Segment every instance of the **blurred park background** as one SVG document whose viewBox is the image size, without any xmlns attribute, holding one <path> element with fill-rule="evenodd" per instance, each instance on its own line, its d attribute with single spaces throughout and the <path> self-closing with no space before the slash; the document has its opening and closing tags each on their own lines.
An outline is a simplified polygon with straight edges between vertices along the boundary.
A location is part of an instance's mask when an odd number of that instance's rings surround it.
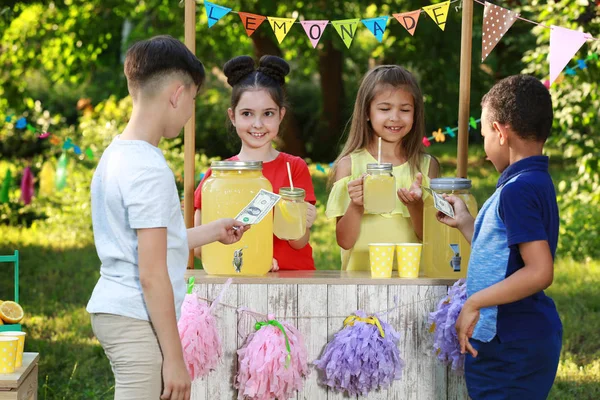
<svg viewBox="0 0 600 400">
<path fill-rule="evenodd" d="M 7 201 L 0 201 L 0 255 L 21 251 L 21 303 L 25 310 L 24 330 L 29 333 L 26 350 L 40 352 L 40 399 L 108 399 L 113 397 L 111 369 L 91 330 L 85 306 L 99 274 L 99 263 L 93 244 L 88 190 L 93 170 L 104 149 L 126 124 L 131 104 L 122 70 L 125 51 L 134 41 L 165 33 L 183 39 L 184 4 L 175 0 L 98 0 L 26 1 L 1 0 L 0 11 L 0 183 L 10 170 L 12 184 L 7 186 Z M 230 90 L 220 68 L 233 56 L 273 54 L 282 56 L 292 65 L 287 87 L 290 109 L 277 144 L 280 150 L 304 157 L 309 162 L 317 193 L 319 217 L 311 235 L 317 266 L 322 269 L 340 268 L 333 223 L 324 218 L 329 167 L 341 147 L 361 76 L 372 66 L 387 63 L 402 64 L 417 76 L 425 96 L 427 133 L 457 126 L 461 11 L 452 3 L 445 31 L 441 31 L 430 19 L 422 14 L 414 37 L 391 17 L 381 44 L 361 23 L 349 50 L 330 25 L 315 50 L 300 25 L 295 25 L 280 45 L 266 20 L 249 38 L 238 16 L 231 12 L 209 30 L 203 4 L 198 2 L 196 23 L 197 55 L 207 68 L 208 80 L 196 102 L 196 182 L 212 160 L 237 154 L 239 139 L 227 129 L 226 118 Z M 551 399 L 600 399 L 600 157 L 600 41 L 587 41 L 569 65 L 575 73 L 563 75 L 551 88 L 556 118 L 547 148 L 561 212 L 561 232 L 554 284 L 548 291 L 557 304 L 565 329 L 561 366 Z M 544 81 L 548 77 L 549 29 L 517 20 L 486 60 L 481 64 L 481 33 L 483 6 L 475 3 L 471 99 L 471 116 L 479 119 L 481 97 L 497 80 L 515 73 L 530 73 Z M 266 16 L 295 17 L 305 20 L 367 18 L 415 10 L 430 3 L 412 0 L 396 1 L 289 0 L 273 1 L 221 0 L 218 5 Z M 516 11 L 529 20 L 585 31 L 600 38 L 600 9 L 596 0 L 523 1 L 507 0 L 492 3 Z M 20 184 L 25 166 L 38 178 L 44 163 L 49 161 L 55 168 L 62 153 L 67 177 L 63 188 L 44 195 L 37 193 L 28 206 L 21 201 Z M 484 157 L 479 129 L 470 129 L 469 173 L 479 205 L 493 192 L 498 175 Z M 443 144 L 435 142 L 427 149 L 441 160 L 443 176 L 454 176 L 456 165 L 456 140 L 448 136 Z M 183 136 L 160 144 L 174 172 L 179 189 L 183 189 Z M 11 268 L 0 267 L 0 299 L 8 300 L 12 293 Z M 586 59 L 586 67 L 579 69 L 577 59 Z M 17 123 L 24 116 L 27 126 Z M 40 140 L 44 131 L 52 134 Z"/>
</svg>

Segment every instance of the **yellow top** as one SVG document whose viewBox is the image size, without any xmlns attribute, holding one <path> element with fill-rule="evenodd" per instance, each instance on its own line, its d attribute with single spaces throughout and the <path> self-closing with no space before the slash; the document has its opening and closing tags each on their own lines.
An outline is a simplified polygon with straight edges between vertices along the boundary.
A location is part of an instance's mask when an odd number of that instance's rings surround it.
<svg viewBox="0 0 600 400">
<path fill-rule="evenodd" d="M 363 214 L 361 221 L 359 238 L 351 250 L 341 250 L 342 270 L 370 270 L 368 243 L 418 243 L 419 241 L 415 233 L 410 220 L 410 216 L 407 207 L 396 197 L 396 208 L 389 214 Z M 366 170 L 368 163 L 376 163 L 377 161 L 365 148 L 351 154 L 351 175 L 335 182 L 328 199 L 326 214 L 327 218 L 336 218 L 344 215 L 350 203 L 347 185 L 349 181 L 359 178 Z M 415 179 L 407 162 L 392 168 L 396 183 L 396 189 L 409 188 Z M 429 180 L 428 176 L 431 156 L 425 155 L 421 161 L 420 168 L 423 178 L 423 185 L 429 187 Z M 423 192 L 424 198 L 428 196 L 427 192 Z"/>
</svg>

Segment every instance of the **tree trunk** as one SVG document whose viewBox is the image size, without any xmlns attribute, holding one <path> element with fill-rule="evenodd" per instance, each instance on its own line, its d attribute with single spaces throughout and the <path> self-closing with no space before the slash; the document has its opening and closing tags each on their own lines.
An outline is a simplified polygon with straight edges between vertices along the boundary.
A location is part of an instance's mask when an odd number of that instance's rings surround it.
<svg viewBox="0 0 600 400">
<path fill-rule="evenodd" d="M 320 145 L 313 148 L 313 155 L 315 159 L 327 161 L 332 160 L 337 156 L 339 142 L 344 130 L 343 111 L 344 100 L 343 71 L 343 53 L 334 47 L 331 39 L 321 41 L 323 48 L 319 53 L 319 67 L 323 106 L 321 118 L 323 128 L 320 140 L 315 140 L 315 143 Z"/>
<path fill-rule="evenodd" d="M 306 157 L 306 148 L 298 121 L 292 108 L 287 110 L 282 128 L 276 141 L 279 149 L 284 152 L 301 157 Z M 263 30 L 256 30 L 251 37 L 253 41 L 256 59 L 260 59 L 264 55 L 273 55 L 282 57 L 282 53 L 277 43 L 272 39 L 272 35 L 268 36 L 265 34 Z"/>
</svg>

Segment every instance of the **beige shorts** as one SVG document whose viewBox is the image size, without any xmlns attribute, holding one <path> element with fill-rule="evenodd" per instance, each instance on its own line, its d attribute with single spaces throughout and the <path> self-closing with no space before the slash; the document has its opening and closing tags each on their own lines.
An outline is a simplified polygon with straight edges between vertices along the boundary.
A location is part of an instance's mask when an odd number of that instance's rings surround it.
<svg viewBox="0 0 600 400">
<path fill-rule="evenodd" d="M 115 400 L 159 400 L 162 388 L 162 366 L 163 358 L 155 331 L 150 323 L 146 321 L 110 314 L 91 314 L 91 320 L 93 331 L 103 348 L 110 362 L 115 379 Z"/>
</svg>

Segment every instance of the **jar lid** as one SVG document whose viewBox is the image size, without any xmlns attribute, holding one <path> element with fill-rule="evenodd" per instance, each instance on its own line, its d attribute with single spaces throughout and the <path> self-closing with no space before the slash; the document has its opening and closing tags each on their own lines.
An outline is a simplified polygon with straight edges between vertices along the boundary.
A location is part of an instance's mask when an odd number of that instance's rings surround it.
<svg viewBox="0 0 600 400">
<path fill-rule="evenodd" d="M 430 180 L 430 188 L 433 190 L 449 190 L 447 191 L 456 190 L 466 190 L 472 187 L 470 179 L 462 178 L 434 178 Z"/>
<path fill-rule="evenodd" d="M 281 187 L 279 190 L 279 194 L 286 197 L 291 198 L 304 199 L 305 197 L 305 190 L 301 188 L 293 188 L 293 189 L 289 187 Z"/>
<path fill-rule="evenodd" d="M 393 171 L 393 164 L 391 163 L 370 163 L 368 164 L 367 165 L 367 172 L 372 171 L 384 171 L 389 172 Z"/>
<path fill-rule="evenodd" d="M 221 171 L 244 170 L 262 170 L 263 166 L 263 161 L 213 161 L 211 164 L 211 169 L 214 170 Z"/>
</svg>

